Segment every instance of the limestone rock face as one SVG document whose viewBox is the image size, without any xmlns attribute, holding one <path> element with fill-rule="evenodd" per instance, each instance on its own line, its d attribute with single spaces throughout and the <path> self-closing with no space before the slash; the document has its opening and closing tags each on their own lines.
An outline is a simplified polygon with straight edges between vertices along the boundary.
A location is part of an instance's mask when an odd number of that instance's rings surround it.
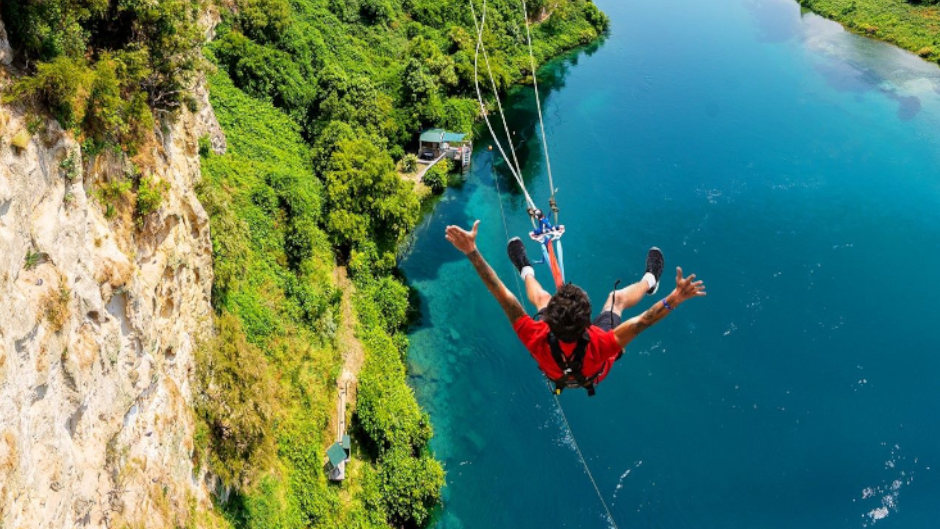
<svg viewBox="0 0 940 529">
<path fill-rule="evenodd" d="M 12 51 L 10 47 L 4 25 L 0 20 L 0 64 L 9 65 L 12 60 Z"/>
<path fill-rule="evenodd" d="M 192 462 L 194 423 L 192 405 L 195 344 L 211 332 L 210 296 L 212 269 L 208 217 L 192 189 L 200 174 L 197 139 L 217 128 L 203 90 L 200 114 L 184 113 L 146 149 L 153 178 L 168 184 L 160 208 L 137 222 L 119 214 L 106 218 L 106 205 L 98 198 L 100 163 L 89 156 L 83 157 L 75 140 L 51 121 L 30 137 L 24 149 L 13 146 L 10 138 L 28 126 L 22 109 L 0 103 L 0 527 L 7 529 L 123 526 L 157 528 L 184 525 L 194 513 L 210 507 L 208 493 Z M 0 44 L 0 62 L 9 55 L 5 41 Z"/>
</svg>

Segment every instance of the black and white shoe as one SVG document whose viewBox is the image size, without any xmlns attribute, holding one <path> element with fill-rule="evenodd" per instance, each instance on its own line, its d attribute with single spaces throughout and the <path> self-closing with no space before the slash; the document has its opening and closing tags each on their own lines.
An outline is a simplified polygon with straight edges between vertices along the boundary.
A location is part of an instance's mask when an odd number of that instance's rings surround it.
<svg viewBox="0 0 940 529">
<path fill-rule="evenodd" d="M 527 256 L 524 244 L 519 237 L 515 237 L 510 239 L 507 245 L 507 252 L 510 260 L 520 274 L 524 267 L 531 266 L 531 264 Z"/>
<path fill-rule="evenodd" d="M 646 263 L 646 273 L 652 274 L 655 279 L 655 285 L 647 290 L 647 294 L 655 294 L 658 290 L 660 283 L 660 278 L 662 274 L 664 266 L 664 257 L 662 251 L 657 247 L 652 247 L 648 252 Z"/>
</svg>

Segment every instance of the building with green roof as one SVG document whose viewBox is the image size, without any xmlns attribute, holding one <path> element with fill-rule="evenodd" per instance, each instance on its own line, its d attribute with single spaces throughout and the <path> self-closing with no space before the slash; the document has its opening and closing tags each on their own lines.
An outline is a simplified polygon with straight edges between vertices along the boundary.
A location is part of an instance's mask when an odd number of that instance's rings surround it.
<svg viewBox="0 0 940 529">
<path fill-rule="evenodd" d="M 327 457 L 328 461 L 326 467 L 330 480 L 337 481 L 342 481 L 345 477 L 345 464 L 349 459 L 349 453 L 348 449 L 349 443 L 349 435 L 343 435 L 343 442 L 336 442 L 327 449 Z"/>
<path fill-rule="evenodd" d="M 436 160 L 442 156 L 454 160 L 463 167 L 467 167 L 470 162 L 470 155 L 472 151 L 472 144 L 468 134 L 452 132 L 439 128 L 424 130 L 420 135 L 418 157 L 424 160 Z"/>
</svg>

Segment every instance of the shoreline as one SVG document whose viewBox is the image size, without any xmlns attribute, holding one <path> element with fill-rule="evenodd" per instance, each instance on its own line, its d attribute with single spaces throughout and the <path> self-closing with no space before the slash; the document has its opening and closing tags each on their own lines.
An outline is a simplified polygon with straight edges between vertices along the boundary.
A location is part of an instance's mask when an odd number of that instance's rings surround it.
<svg viewBox="0 0 940 529">
<path fill-rule="evenodd" d="M 837 22 L 850 32 L 887 43 L 908 51 L 929 62 L 940 65 L 940 5 L 909 4 L 903 0 L 885 0 L 881 2 L 874 0 L 796 0 L 802 8 L 823 17 Z"/>
</svg>

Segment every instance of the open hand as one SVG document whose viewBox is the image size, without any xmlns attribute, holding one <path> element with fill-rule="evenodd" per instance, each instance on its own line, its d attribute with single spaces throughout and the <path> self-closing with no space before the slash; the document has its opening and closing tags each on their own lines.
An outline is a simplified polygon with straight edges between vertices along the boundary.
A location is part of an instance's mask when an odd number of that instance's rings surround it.
<svg viewBox="0 0 940 529">
<path fill-rule="evenodd" d="M 681 267 L 676 267 L 676 287 L 674 292 L 678 297 L 680 303 L 692 298 L 706 295 L 705 286 L 702 280 L 694 281 L 696 277 L 694 273 L 684 278 Z"/>
<path fill-rule="evenodd" d="M 445 238 L 453 244 L 455 248 L 466 254 L 473 252 L 476 248 L 475 240 L 478 232 L 478 228 L 480 221 L 476 220 L 473 225 L 471 231 L 464 230 L 458 226 L 452 225 L 447 226 L 445 233 Z"/>
</svg>

